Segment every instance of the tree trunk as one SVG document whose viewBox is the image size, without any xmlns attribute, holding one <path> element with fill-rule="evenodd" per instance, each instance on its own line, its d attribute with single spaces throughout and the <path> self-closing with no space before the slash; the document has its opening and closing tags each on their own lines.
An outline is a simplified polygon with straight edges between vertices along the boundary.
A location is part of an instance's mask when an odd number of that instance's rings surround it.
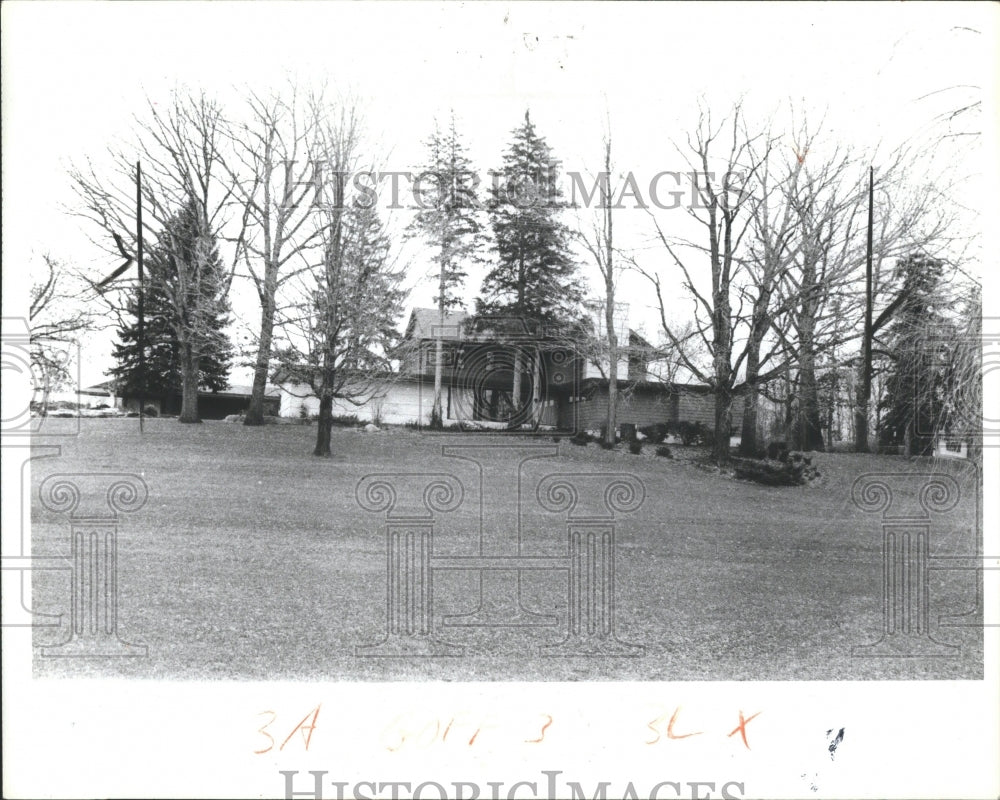
<svg viewBox="0 0 1000 800">
<path fill-rule="evenodd" d="M 198 415 L 198 392 L 200 360 L 189 345 L 185 345 L 182 349 L 181 369 L 182 373 L 182 407 L 179 422 L 184 423 L 200 423 L 201 421 Z"/>
<path fill-rule="evenodd" d="M 799 410 L 795 434 L 796 447 L 803 451 L 824 451 L 815 369 L 816 294 L 819 288 L 816 282 L 815 264 L 808 260 L 803 270 L 802 289 L 803 300 L 798 322 L 799 340 L 798 358 L 799 376 L 798 388 Z"/>
<path fill-rule="evenodd" d="M 801 451 L 821 451 L 825 450 L 821 427 L 814 361 L 811 344 L 804 345 L 800 358 L 799 403 L 799 416 L 796 435 L 797 445 Z"/>
<path fill-rule="evenodd" d="M 606 305 L 606 318 L 609 358 L 607 428 L 605 440 L 606 444 L 613 446 L 616 442 L 617 432 L 618 381 L 617 377 L 618 357 L 618 347 L 617 334 L 614 329 L 613 310 L 613 296 L 608 298 Z"/>
<path fill-rule="evenodd" d="M 333 421 L 332 416 L 332 410 L 333 398 L 324 391 L 321 396 L 319 407 L 319 415 L 317 427 L 317 436 L 315 448 L 313 452 L 315 456 L 327 457 L 331 456 L 331 438 Z"/>
<path fill-rule="evenodd" d="M 748 366 L 748 376 L 746 386 L 747 390 L 744 399 L 744 408 L 739 451 L 740 455 L 750 458 L 756 457 L 758 446 L 757 436 L 758 418 L 758 406 L 759 390 L 755 379 L 751 383 Z"/>
<path fill-rule="evenodd" d="M 871 391 L 870 376 L 864 357 L 859 370 L 859 377 L 856 395 L 856 406 L 854 416 L 855 438 L 855 452 L 864 453 L 869 451 L 868 409 Z"/>
<path fill-rule="evenodd" d="M 757 435 L 758 411 L 758 399 L 759 395 L 758 378 L 760 366 L 760 348 L 766 328 L 764 317 L 759 318 L 755 315 L 753 328 L 747 350 L 745 385 L 747 390 L 744 399 L 744 410 L 739 451 L 740 455 L 751 458 L 755 457 L 758 448 Z"/>
<path fill-rule="evenodd" d="M 727 464 L 730 459 L 730 417 L 732 401 L 732 394 L 728 387 L 718 387 L 715 396 L 715 438 L 713 450 L 714 460 L 721 466 Z"/>
<path fill-rule="evenodd" d="M 259 348 L 256 359 L 253 383 L 249 406 L 243 424 L 250 426 L 264 425 L 264 406 L 265 394 L 270 362 L 275 310 L 274 302 L 265 300 L 262 306 Z"/>
<path fill-rule="evenodd" d="M 786 375 L 785 386 L 784 409 L 784 419 L 783 428 L 784 438 L 789 441 L 794 441 L 795 436 L 794 421 L 794 405 L 795 397 L 794 388 L 791 380 Z"/>
<path fill-rule="evenodd" d="M 829 402 L 827 403 L 826 414 L 826 424 L 827 436 L 826 445 L 827 449 L 832 449 L 834 444 L 834 424 L 836 409 L 837 398 L 839 390 L 839 381 L 835 372 L 830 387 Z"/>
<path fill-rule="evenodd" d="M 607 425 L 605 443 L 610 446 L 615 446 L 617 438 L 618 376 L 618 342 L 614 316 L 615 293 L 614 272 L 613 216 L 609 185 L 607 193 L 603 193 L 604 234 L 603 249 L 605 264 L 603 275 L 605 282 L 605 321 L 607 333 L 609 360 L 609 375 Z M 611 168 L 611 143 L 610 131 L 605 146 L 605 170 L 610 182 Z"/>
<path fill-rule="evenodd" d="M 443 342 L 439 332 L 435 346 L 434 396 L 430 422 L 430 429 L 439 430 L 443 428 L 442 400 L 442 376 Z"/>
<path fill-rule="evenodd" d="M 714 443 L 713 452 L 716 463 L 720 466 L 728 464 L 730 457 L 730 417 L 732 401 L 732 373 L 731 364 L 732 342 L 729 324 L 731 310 L 728 298 L 728 284 L 725 292 L 717 291 L 715 300 L 716 312 L 714 323 L 715 349 L 714 361 L 715 387 L 715 418 Z"/>
<path fill-rule="evenodd" d="M 608 350 L 611 355 L 613 365 L 610 369 L 609 376 L 607 420 L 607 426 L 605 442 L 610 445 L 615 445 L 617 437 L 617 420 L 618 390 L 616 370 L 617 348 L 613 347 Z"/>
</svg>

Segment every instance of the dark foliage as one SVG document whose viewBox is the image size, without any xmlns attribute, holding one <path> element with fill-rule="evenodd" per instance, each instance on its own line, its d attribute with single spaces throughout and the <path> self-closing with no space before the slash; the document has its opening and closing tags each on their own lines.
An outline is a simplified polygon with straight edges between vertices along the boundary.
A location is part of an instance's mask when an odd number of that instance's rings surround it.
<svg viewBox="0 0 1000 800">
<path fill-rule="evenodd" d="M 767 459 L 732 458 L 736 477 L 750 480 L 767 485 L 777 486 L 782 485 L 789 486 L 802 485 L 818 476 L 819 472 L 813 467 L 811 457 L 797 451 L 786 453 L 786 459 L 782 461 Z"/>
<path fill-rule="evenodd" d="M 668 433 L 668 426 L 664 423 L 656 423 L 656 424 L 645 426 L 638 430 L 653 444 L 659 444 L 663 442 Z"/>
</svg>

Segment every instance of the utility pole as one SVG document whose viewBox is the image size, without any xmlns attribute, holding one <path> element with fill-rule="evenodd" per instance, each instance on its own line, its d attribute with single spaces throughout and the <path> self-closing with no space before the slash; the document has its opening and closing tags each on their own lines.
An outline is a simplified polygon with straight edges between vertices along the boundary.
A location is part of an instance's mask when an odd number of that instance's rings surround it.
<svg viewBox="0 0 1000 800">
<path fill-rule="evenodd" d="M 143 250 L 141 179 L 141 165 L 137 160 L 136 169 L 136 223 L 138 280 L 137 291 L 137 315 L 138 319 L 137 336 L 139 375 L 139 420 L 140 434 L 144 431 L 144 407 L 145 358 L 144 321 Z"/>
<path fill-rule="evenodd" d="M 866 298 L 864 336 L 860 385 L 858 391 L 855 424 L 856 435 L 855 448 L 856 452 L 869 452 L 868 433 L 868 409 L 871 394 L 873 319 L 872 307 L 873 229 L 873 167 L 870 167 L 869 176 L 868 198 L 869 202 L 866 257 Z"/>
</svg>

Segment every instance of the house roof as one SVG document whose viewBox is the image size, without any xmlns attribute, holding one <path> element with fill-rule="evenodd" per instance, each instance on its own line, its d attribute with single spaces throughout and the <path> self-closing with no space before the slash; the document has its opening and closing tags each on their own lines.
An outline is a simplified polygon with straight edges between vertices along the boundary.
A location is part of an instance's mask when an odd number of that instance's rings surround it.
<svg viewBox="0 0 1000 800">
<path fill-rule="evenodd" d="M 252 385 L 240 384 L 230 384 L 226 389 L 218 392 L 209 392 L 201 389 L 198 394 L 210 394 L 220 396 L 230 395 L 239 396 L 250 396 L 252 392 Z M 280 397 L 280 391 L 278 387 L 268 384 L 266 384 L 264 394 L 265 397 Z"/>
<path fill-rule="evenodd" d="M 632 388 L 649 390 L 661 392 L 681 392 L 695 394 L 713 394 L 713 388 L 704 384 L 671 382 L 652 380 L 623 379 L 619 378 L 618 385 Z M 606 387 L 610 384 L 607 378 L 593 377 L 595 378 L 584 378 L 580 383 L 581 388 L 585 388 L 597 386 Z M 733 395 L 740 395 L 746 392 L 746 384 L 738 384 L 732 390 Z"/>
<path fill-rule="evenodd" d="M 89 387 L 83 388 L 78 390 L 77 394 L 92 396 L 92 395 L 105 396 L 114 392 L 114 380 L 109 380 Z"/>
<path fill-rule="evenodd" d="M 441 325 L 441 319 L 439 309 L 429 308 L 413 308 L 404 336 L 408 339 L 426 339 L 437 338 L 438 330 Z M 444 316 L 444 324 L 440 331 L 442 339 L 459 340 L 463 338 L 463 323 L 469 316 L 464 310 L 447 312 Z"/>
<path fill-rule="evenodd" d="M 642 336 L 633 329 L 629 329 L 630 346 L 635 346 L 647 351 L 651 351 L 656 350 L 654 346 Z"/>
</svg>

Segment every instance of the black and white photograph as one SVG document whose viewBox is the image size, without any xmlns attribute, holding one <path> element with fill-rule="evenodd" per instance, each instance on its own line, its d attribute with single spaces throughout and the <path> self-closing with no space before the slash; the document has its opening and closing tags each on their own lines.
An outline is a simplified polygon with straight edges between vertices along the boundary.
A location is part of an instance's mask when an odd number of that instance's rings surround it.
<svg viewBox="0 0 1000 800">
<path fill-rule="evenodd" d="M 984 3 L 79 2 L 10 0 L 2 6 L 3 192 L 3 796 L 15 798 L 634 798 L 1000 798 L 1000 443 L 998 251 L 1000 8 Z"/>
</svg>

